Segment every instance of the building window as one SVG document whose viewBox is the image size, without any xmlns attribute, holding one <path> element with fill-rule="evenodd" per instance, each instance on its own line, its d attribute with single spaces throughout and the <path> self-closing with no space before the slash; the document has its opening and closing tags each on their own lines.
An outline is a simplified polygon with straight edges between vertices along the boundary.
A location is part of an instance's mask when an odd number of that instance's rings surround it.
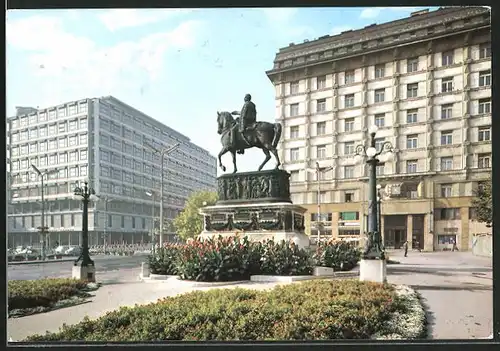
<svg viewBox="0 0 500 351">
<path fill-rule="evenodd" d="M 69 157 L 69 162 L 74 162 L 78 161 L 78 156 L 76 151 L 72 152 L 70 152 Z"/>
<path fill-rule="evenodd" d="M 324 75 L 322 76 L 318 76 L 317 79 L 317 89 L 325 89 L 326 87 L 326 76 Z"/>
<path fill-rule="evenodd" d="M 374 91 L 374 101 L 375 103 L 384 102 L 385 100 L 385 89 L 378 89 Z"/>
<path fill-rule="evenodd" d="M 354 193 L 352 192 L 345 192 L 344 194 L 345 202 L 353 202 L 354 200 Z"/>
<path fill-rule="evenodd" d="M 441 80 L 441 85 L 442 89 L 441 92 L 443 93 L 452 92 L 453 90 L 453 77 L 446 77 Z"/>
<path fill-rule="evenodd" d="M 384 163 L 379 163 L 378 165 L 377 163 L 376 170 L 376 174 L 377 176 L 381 176 L 384 175 L 385 165 Z"/>
<path fill-rule="evenodd" d="M 380 151 L 384 142 L 385 142 L 385 138 L 376 138 L 375 141 L 375 146 L 376 150 L 379 150 Z"/>
<path fill-rule="evenodd" d="M 75 115 L 77 110 L 76 107 L 76 105 L 71 105 L 69 106 L 68 107 L 68 115 Z"/>
<path fill-rule="evenodd" d="M 414 149 L 418 148 L 418 136 L 417 134 L 413 134 L 411 135 L 407 135 L 407 149 Z"/>
<path fill-rule="evenodd" d="M 380 128 L 385 126 L 385 113 L 381 113 L 383 114 L 376 114 L 374 117 L 374 122 L 376 126 Z"/>
<path fill-rule="evenodd" d="M 80 145 L 86 145 L 87 143 L 87 134 L 82 134 L 80 135 L 79 136 L 79 141 Z M 121 148 L 121 144 L 120 147 L 118 148 Z"/>
<path fill-rule="evenodd" d="M 418 95 L 418 83 L 407 84 L 407 98 L 416 98 Z"/>
<path fill-rule="evenodd" d="M 344 179 L 350 179 L 354 178 L 354 166 L 344 166 Z"/>
<path fill-rule="evenodd" d="M 60 123 L 58 126 L 58 132 L 60 133 L 64 133 L 68 130 L 66 129 L 67 127 L 66 123 Z"/>
<path fill-rule="evenodd" d="M 44 156 L 40 157 L 40 166 L 46 166 L 47 164 L 47 156 Z"/>
<path fill-rule="evenodd" d="M 479 106 L 478 110 L 479 114 L 487 114 L 491 113 L 491 101 L 488 97 L 488 99 L 480 99 L 479 102 Z"/>
<path fill-rule="evenodd" d="M 29 138 L 31 139 L 35 139 L 37 138 L 37 134 L 38 130 L 36 129 L 31 129 L 29 132 Z"/>
<path fill-rule="evenodd" d="M 49 143 L 49 150 L 53 150 L 57 149 L 57 142 L 54 138 L 54 140 L 50 140 Z"/>
<path fill-rule="evenodd" d="M 381 78 L 385 77 L 385 65 L 381 65 L 376 65 L 375 68 L 375 78 Z"/>
<path fill-rule="evenodd" d="M 291 149 L 290 150 L 290 157 L 291 161 L 298 161 L 299 159 L 299 148 L 293 148 Z"/>
<path fill-rule="evenodd" d="M 299 138 L 299 126 L 291 126 L 290 129 L 290 138 L 292 139 Z"/>
<path fill-rule="evenodd" d="M 294 81 L 296 82 L 291 82 L 290 85 L 290 90 L 291 94 L 298 94 L 299 92 L 299 81 Z"/>
<path fill-rule="evenodd" d="M 411 58 L 407 60 L 407 73 L 410 73 L 418 71 L 418 58 Z"/>
<path fill-rule="evenodd" d="M 418 121 L 418 111 L 417 109 L 413 109 L 411 110 L 407 110 L 406 117 L 407 117 L 406 119 L 408 124 L 417 123 Z"/>
<path fill-rule="evenodd" d="M 483 141 L 490 141 L 491 139 L 491 127 L 487 126 L 489 127 L 479 127 L 478 132 L 478 141 L 482 142 Z"/>
<path fill-rule="evenodd" d="M 346 132 L 350 132 L 354 130 L 354 122 L 355 122 L 354 118 L 349 118 L 344 120 L 344 131 Z"/>
<path fill-rule="evenodd" d="M 74 131 L 78 129 L 78 121 L 76 120 L 72 120 L 74 121 L 69 121 L 69 131 Z"/>
<path fill-rule="evenodd" d="M 326 122 L 318 122 L 316 125 L 316 132 L 318 136 L 321 135 L 325 135 L 326 133 Z"/>
<path fill-rule="evenodd" d="M 72 177 L 77 177 L 78 175 L 78 168 L 76 167 L 70 167 L 69 170 L 69 176 Z"/>
<path fill-rule="evenodd" d="M 439 209 L 436 209 L 436 220 L 458 220 L 461 218 L 460 213 L 460 209 L 458 208 L 443 208 Z M 451 185 L 446 185 L 444 186 L 449 186 L 451 190 Z"/>
<path fill-rule="evenodd" d="M 297 103 L 293 104 L 291 104 L 290 107 L 290 115 L 291 117 L 298 116 L 299 114 L 299 104 Z"/>
<path fill-rule="evenodd" d="M 121 228 L 125 228 L 125 216 L 121 216 Z"/>
<path fill-rule="evenodd" d="M 491 86 L 491 70 L 487 70 L 479 73 L 479 85 L 480 87 Z"/>
<path fill-rule="evenodd" d="M 442 66 L 446 66 L 453 65 L 454 63 L 454 55 L 453 51 L 449 51 L 447 52 L 443 52 L 442 55 Z"/>
<path fill-rule="evenodd" d="M 355 146 L 354 141 L 349 141 L 351 142 L 345 142 L 344 145 L 344 155 L 353 155 L 355 152 Z"/>
<path fill-rule="evenodd" d="M 60 140 L 59 138 L 58 144 L 59 148 L 63 148 L 67 147 L 67 138 L 61 138 Z"/>
<path fill-rule="evenodd" d="M 349 108 L 354 107 L 354 94 L 347 94 L 349 95 L 345 95 L 344 100 L 344 106 L 345 108 Z"/>
<path fill-rule="evenodd" d="M 441 171 L 446 171 L 453 170 L 453 157 L 441 157 L 440 163 L 441 165 Z"/>
<path fill-rule="evenodd" d="M 67 153 L 63 153 L 59 154 L 59 164 L 63 164 L 67 162 Z"/>
<path fill-rule="evenodd" d="M 406 162 L 406 173 L 410 174 L 411 173 L 417 173 L 418 169 L 418 161 L 416 160 L 409 160 L 407 161 Z"/>
<path fill-rule="evenodd" d="M 453 104 L 447 104 L 441 106 L 441 119 L 448 119 L 454 117 L 452 116 L 453 108 Z"/>
<path fill-rule="evenodd" d="M 87 113 L 88 109 L 87 103 L 85 102 L 86 103 L 81 103 L 79 106 L 79 113 L 84 114 L 82 113 Z"/>
<path fill-rule="evenodd" d="M 326 110 L 326 99 L 318 99 L 316 103 L 316 109 L 318 113 L 327 111 Z"/>
<path fill-rule="evenodd" d="M 87 176 L 87 170 L 88 170 L 87 166 L 80 166 L 80 176 Z"/>
<path fill-rule="evenodd" d="M 81 119 L 80 120 L 80 129 L 87 129 L 88 125 L 87 127 L 87 123 L 88 119 L 87 118 L 83 118 Z"/>
<path fill-rule="evenodd" d="M 293 182 L 298 182 L 300 180 L 299 177 L 299 171 L 297 170 L 292 170 L 294 171 L 290 171 L 290 181 Z"/>
<path fill-rule="evenodd" d="M 479 59 L 483 59 L 491 57 L 491 44 L 489 43 L 484 43 L 486 44 L 481 44 L 479 47 Z"/>
<path fill-rule="evenodd" d="M 325 159 L 327 157 L 326 154 L 326 145 L 320 145 L 316 146 L 316 153 L 317 159 Z"/>
<path fill-rule="evenodd" d="M 42 127 L 39 129 L 39 133 L 40 137 L 46 137 L 47 135 L 47 127 Z"/>
<path fill-rule="evenodd" d="M 450 184 L 441 184 L 441 197 L 446 198 L 451 197 L 453 196 L 452 185 Z"/>
<path fill-rule="evenodd" d="M 52 124 L 54 125 L 50 125 L 48 128 L 49 136 L 52 136 L 56 134 L 56 124 Z"/>
<path fill-rule="evenodd" d="M 491 168 L 491 154 L 487 153 L 485 154 L 479 154 L 478 157 L 478 168 Z"/>
<path fill-rule="evenodd" d="M 441 134 L 441 145 L 449 145 L 453 144 L 453 132 L 451 131 L 442 131 Z"/>
<path fill-rule="evenodd" d="M 339 218 L 343 221 L 355 221 L 359 220 L 359 212 L 340 212 Z"/>
<path fill-rule="evenodd" d="M 87 150 L 80 150 L 80 160 L 87 160 Z"/>
<path fill-rule="evenodd" d="M 353 70 L 349 71 L 346 71 L 345 74 L 345 84 L 351 84 L 355 82 L 355 71 Z"/>
</svg>

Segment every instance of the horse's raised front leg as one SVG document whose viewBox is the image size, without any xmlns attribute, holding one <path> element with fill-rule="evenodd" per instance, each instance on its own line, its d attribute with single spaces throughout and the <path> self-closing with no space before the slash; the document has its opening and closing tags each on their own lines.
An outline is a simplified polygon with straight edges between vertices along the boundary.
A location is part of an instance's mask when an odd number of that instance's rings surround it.
<svg viewBox="0 0 500 351">
<path fill-rule="evenodd" d="M 222 155 L 223 156 L 226 152 L 227 154 L 228 148 L 225 147 L 219 152 L 218 157 L 219 162 L 219 166 L 224 172 L 226 171 L 226 167 L 222 164 L 221 159 Z"/>
<path fill-rule="evenodd" d="M 269 150 L 266 148 L 264 148 L 262 149 L 266 156 L 265 159 L 261 165 L 259 166 L 258 171 L 261 171 L 262 169 L 265 165 L 271 158 L 271 156 Z"/>
<path fill-rule="evenodd" d="M 233 163 L 234 168 L 233 173 L 233 174 L 237 172 L 236 157 L 236 150 L 231 150 L 231 152 Z"/>
</svg>

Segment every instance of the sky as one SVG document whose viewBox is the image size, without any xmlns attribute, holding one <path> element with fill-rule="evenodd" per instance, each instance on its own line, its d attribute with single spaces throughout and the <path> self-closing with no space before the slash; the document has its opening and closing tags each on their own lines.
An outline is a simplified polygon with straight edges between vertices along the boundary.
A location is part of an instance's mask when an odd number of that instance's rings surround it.
<svg viewBox="0 0 500 351">
<path fill-rule="evenodd" d="M 301 43 L 306 39 L 311 40 L 327 34 L 333 35 L 349 29 L 359 29 L 374 23 L 379 24 L 406 17 L 423 7 L 394 7 L 390 8 L 307 8 L 189 9 L 17 10 L 8 11 L 6 25 L 7 49 L 7 116 L 15 115 L 15 106 L 47 107 L 74 100 L 111 95 L 119 99 L 189 137 L 192 142 L 206 149 L 215 157 L 221 149 L 220 137 L 217 133 L 217 111 L 232 111 L 241 109 L 244 95 L 249 92 L 257 108 L 257 120 L 272 122 L 275 120 L 275 90 L 264 72 L 271 69 L 277 51 L 292 42 Z M 265 157 L 261 150 L 248 150 L 237 158 L 239 172 L 256 170 Z M 231 157 L 229 153 L 221 160 L 232 171 Z M 272 158 L 265 168 L 275 167 Z"/>
</svg>

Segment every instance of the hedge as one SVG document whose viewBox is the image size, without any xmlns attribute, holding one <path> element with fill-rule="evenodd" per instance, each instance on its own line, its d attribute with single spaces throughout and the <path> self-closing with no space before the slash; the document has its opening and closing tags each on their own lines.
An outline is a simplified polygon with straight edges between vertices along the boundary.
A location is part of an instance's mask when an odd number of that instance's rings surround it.
<svg viewBox="0 0 500 351">
<path fill-rule="evenodd" d="M 84 295 L 82 290 L 86 288 L 89 282 L 71 279 L 40 279 L 38 280 L 14 280 L 8 281 L 8 310 L 26 309 L 38 307 L 50 307 L 61 300 L 65 300 L 74 296 Z"/>
<path fill-rule="evenodd" d="M 302 283 L 278 286 L 271 290 L 217 289 L 206 291 L 197 291 L 160 300 L 156 303 L 129 308 L 123 307 L 94 320 L 87 318 L 75 325 L 62 327 L 58 332 L 28 337 L 25 341 L 99 341 L 104 342 L 131 341 L 192 340 L 201 341 L 216 340 L 221 341 L 240 340 L 308 340 L 347 339 L 367 339 L 377 335 L 390 335 L 391 317 L 396 313 L 408 311 L 400 301 L 392 285 L 348 280 L 316 280 Z"/>
<path fill-rule="evenodd" d="M 352 243 L 345 241 L 335 240 L 324 242 L 320 242 L 317 247 L 313 257 L 316 266 L 330 267 L 337 271 L 346 271 L 350 270 L 357 265 L 361 257 L 361 250 Z"/>
</svg>

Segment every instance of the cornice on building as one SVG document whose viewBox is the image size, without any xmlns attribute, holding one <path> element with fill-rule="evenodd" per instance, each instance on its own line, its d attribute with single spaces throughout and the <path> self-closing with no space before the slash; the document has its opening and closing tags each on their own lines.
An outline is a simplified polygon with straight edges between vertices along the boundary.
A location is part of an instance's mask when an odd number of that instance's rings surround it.
<svg viewBox="0 0 500 351">
<path fill-rule="evenodd" d="M 348 31 L 332 37 L 328 36 L 321 37 L 317 40 L 280 49 L 276 56 L 274 63 L 274 68 L 265 72 L 272 81 L 275 75 L 307 66 L 321 64 L 343 59 L 347 57 L 366 55 L 368 51 L 377 51 L 410 44 L 418 41 L 429 40 L 459 31 L 470 30 L 491 25 L 489 9 L 482 7 L 460 7 L 458 8 L 443 8 L 436 11 L 415 15 L 411 17 L 378 25 L 371 25 L 360 30 Z M 476 18 L 475 22 L 470 20 Z"/>
</svg>

